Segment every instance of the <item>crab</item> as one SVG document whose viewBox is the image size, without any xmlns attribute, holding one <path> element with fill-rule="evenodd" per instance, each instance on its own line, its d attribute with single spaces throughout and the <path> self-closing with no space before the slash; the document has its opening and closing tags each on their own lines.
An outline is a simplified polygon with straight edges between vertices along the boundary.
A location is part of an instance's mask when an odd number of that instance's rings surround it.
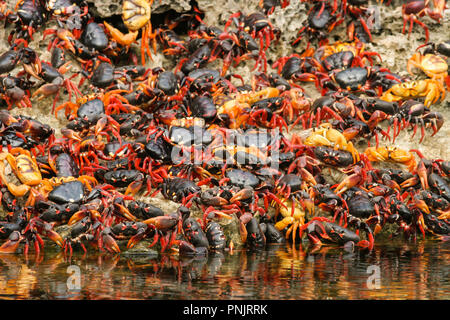
<svg viewBox="0 0 450 320">
<path fill-rule="evenodd" d="M 152 33 L 152 27 L 150 19 L 151 11 L 151 6 L 154 0 L 124 0 L 122 6 L 122 18 L 125 25 L 130 32 L 128 35 L 124 35 L 114 28 L 105 24 L 105 26 L 110 32 L 113 38 L 119 43 L 124 42 L 125 45 L 128 45 L 135 41 L 137 36 L 138 30 L 142 29 L 141 48 L 141 59 L 142 65 L 145 65 L 145 55 L 147 54 L 150 58 L 152 60 L 149 44 L 149 40 L 153 39 L 153 48 L 156 53 L 156 33 Z"/>
<path fill-rule="evenodd" d="M 43 179 L 36 161 L 28 150 L 20 148 L 13 148 L 7 152 L 0 153 L 0 179 L 2 182 L 15 197 L 21 197 L 30 192 L 26 205 L 34 205 L 36 198 L 41 198 L 46 199 L 48 194 L 52 191 L 54 187 L 66 182 L 77 180 L 86 184 L 89 189 L 91 189 L 90 182 L 97 183 L 94 178 L 86 176 L 81 176 L 77 178 L 71 177 L 47 179 Z M 4 160 L 7 161 L 16 177 L 20 181 L 21 185 L 17 185 L 10 181 L 7 176 Z"/>
<path fill-rule="evenodd" d="M 417 167 L 417 164 L 414 156 L 411 152 L 392 146 L 382 147 L 377 148 L 373 147 L 368 147 L 364 152 L 367 156 L 369 161 L 386 161 L 398 163 L 401 163 L 407 166 L 410 172 L 414 172 Z"/>
<path fill-rule="evenodd" d="M 126 33 L 128 34 L 123 34 L 121 31 L 104 21 L 103 23 L 105 27 L 109 32 L 109 33 L 114 40 L 119 44 L 123 46 L 128 47 L 133 43 L 136 41 L 138 35 L 138 31 L 133 31 Z"/>
<path fill-rule="evenodd" d="M 365 169 L 361 165 L 356 164 L 345 169 L 339 170 L 343 173 L 348 174 L 339 184 L 334 187 L 334 192 L 339 195 L 345 192 L 353 187 L 357 186 L 364 182 L 367 178 L 367 174 Z"/>
<path fill-rule="evenodd" d="M 327 44 L 320 47 L 315 51 L 314 56 L 315 58 L 323 63 L 326 58 L 331 56 L 334 54 L 342 52 L 352 52 L 352 59 L 356 58 L 362 67 L 366 58 L 372 66 L 373 65 L 373 61 L 372 57 L 378 57 L 380 61 L 382 60 L 381 56 L 376 52 L 365 51 L 365 44 L 357 39 L 351 42 L 346 42 L 338 41 L 332 44 Z"/>
<path fill-rule="evenodd" d="M 304 144 L 311 146 L 323 146 L 334 147 L 335 150 L 344 150 L 349 151 L 352 155 L 355 162 L 361 161 L 360 160 L 359 154 L 353 145 L 352 142 L 348 142 L 345 137 L 339 130 L 333 129 L 331 123 L 322 123 L 319 127 L 314 129 L 311 135 L 306 138 Z"/>
<path fill-rule="evenodd" d="M 285 230 L 283 229 L 288 228 L 286 231 L 286 240 L 292 233 L 292 243 L 295 244 L 297 231 L 299 231 L 301 240 L 301 228 L 305 223 L 306 213 L 295 199 L 294 206 L 295 204 L 294 212 L 291 211 L 292 204 L 292 200 L 287 200 L 282 203 L 286 206 L 279 206 L 279 211 L 283 217 L 283 219 L 279 221 L 275 224 L 275 228 L 280 231 Z"/>
<path fill-rule="evenodd" d="M 423 79 L 425 80 L 408 81 L 394 85 L 381 96 L 380 99 L 390 102 L 394 102 L 399 101 L 405 99 L 413 98 L 425 97 L 424 105 L 428 107 L 432 104 L 443 100 L 446 94 L 445 89 L 443 85 L 440 81 L 433 79 Z"/>
<path fill-rule="evenodd" d="M 227 101 L 217 109 L 217 112 L 219 119 L 225 118 L 229 123 L 229 128 L 234 129 L 239 128 L 250 120 L 258 115 L 258 113 L 251 114 L 247 111 L 251 109 L 251 105 L 261 100 L 270 98 L 279 97 L 280 92 L 277 88 L 270 87 L 254 92 L 254 91 L 243 93 L 238 93 L 235 98 Z"/>
<path fill-rule="evenodd" d="M 445 82 L 448 88 L 450 88 L 450 77 L 448 74 L 448 65 L 446 61 L 442 57 L 432 54 L 427 54 L 423 55 L 417 51 L 408 61 L 407 68 L 408 72 L 413 75 L 412 68 L 415 67 L 420 69 L 429 77 L 434 80 L 437 80 L 443 83 Z"/>
<path fill-rule="evenodd" d="M 14 148 L 7 152 L 0 153 L 0 178 L 2 182 L 15 197 L 20 197 L 26 194 L 32 187 L 40 184 L 42 180 L 42 176 L 36 161 L 32 158 L 30 153 L 27 150 L 19 148 Z M 4 160 L 6 160 L 9 164 L 19 180 L 22 184 L 18 186 L 8 180 L 6 176 Z"/>
<path fill-rule="evenodd" d="M 103 114 L 110 114 L 124 112 L 129 112 L 132 107 L 124 97 L 119 94 L 123 93 L 128 91 L 124 90 L 112 90 L 102 95 L 102 93 L 84 96 L 77 99 L 76 103 L 68 101 L 60 105 L 55 108 L 54 113 L 55 117 L 58 117 L 58 112 L 64 108 L 66 118 L 70 119 L 76 117 L 79 109 L 88 104 L 89 101 L 93 105 L 95 100 L 101 100 L 95 103 L 99 105 L 99 109 L 103 109 Z"/>
<path fill-rule="evenodd" d="M 423 23 L 418 19 L 426 15 L 439 23 L 443 16 L 444 11 L 446 4 L 446 0 L 433 0 L 433 9 L 431 9 L 430 4 L 431 0 L 408 0 L 402 7 L 403 24 L 403 28 L 402 33 L 405 34 L 406 28 L 407 23 L 409 22 L 409 35 L 411 34 L 412 28 L 415 23 L 419 25 L 424 29 L 426 38 L 425 41 L 427 44 L 429 40 L 429 28 Z"/>
</svg>

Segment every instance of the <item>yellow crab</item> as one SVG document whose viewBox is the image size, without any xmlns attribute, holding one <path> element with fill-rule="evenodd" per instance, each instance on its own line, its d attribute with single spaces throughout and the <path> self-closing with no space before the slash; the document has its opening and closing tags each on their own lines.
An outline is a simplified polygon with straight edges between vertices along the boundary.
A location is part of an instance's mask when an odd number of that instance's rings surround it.
<svg viewBox="0 0 450 320">
<path fill-rule="evenodd" d="M 445 82 L 450 89 L 450 78 L 448 74 L 448 65 L 446 61 L 442 57 L 432 54 L 427 54 L 423 55 L 417 51 L 412 57 L 408 60 L 407 67 L 408 72 L 412 75 L 412 68 L 414 67 L 420 69 L 429 77 L 434 80 L 437 80 L 443 83 Z"/>
<path fill-rule="evenodd" d="M 275 224 L 275 228 L 276 228 L 280 231 L 285 229 L 285 228 L 289 227 L 286 233 L 286 239 L 288 239 L 292 232 L 292 241 L 295 245 L 297 230 L 301 230 L 298 228 L 305 224 L 305 219 L 306 213 L 300 204 L 296 199 L 294 203 L 292 203 L 292 200 L 286 200 L 282 203 L 286 206 L 279 206 L 279 212 L 283 217 L 283 219 L 279 221 Z M 294 213 L 291 209 L 294 204 Z"/>
<path fill-rule="evenodd" d="M 153 51 L 156 52 L 156 42 L 155 35 L 152 31 L 152 27 L 150 19 L 151 13 L 151 6 L 154 0 L 124 0 L 122 6 L 122 19 L 129 32 L 128 34 L 124 34 L 117 29 L 105 22 L 103 23 L 108 30 L 113 38 L 120 44 L 124 46 L 128 46 L 135 42 L 139 32 L 142 28 L 141 47 L 141 59 L 142 65 L 145 65 L 145 55 L 147 54 L 152 61 L 152 57 L 149 45 L 149 40 L 152 40 Z"/>
<path fill-rule="evenodd" d="M 390 89 L 383 93 L 383 94 L 380 98 L 385 101 L 392 102 L 399 101 L 405 99 L 413 99 L 421 97 L 425 97 L 424 104 L 428 107 L 432 104 L 443 100 L 446 94 L 445 89 L 442 82 L 434 79 L 424 79 L 426 80 L 409 81 L 393 85 Z"/>
<path fill-rule="evenodd" d="M 354 147 L 352 143 L 347 141 L 345 137 L 339 130 L 333 129 L 331 123 L 322 123 L 319 127 L 314 129 L 311 135 L 310 135 L 305 139 L 304 144 L 311 146 L 322 146 L 333 147 L 337 150 L 344 150 L 349 152 L 353 155 L 354 162 L 359 162 L 360 158 L 358 151 Z"/>
<path fill-rule="evenodd" d="M 24 195 L 34 186 L 40 184 L 42 180 L 42 176 L 36 161 L 32 158 L 30 153 L 27 150 L 19 148 L 14 148 L 7 152 L 2 152 L 0 155 L 0 178 L 2 182 L 15 197 L 20 197 Z M 5 168 L 4 159 L 8 162 L 18 179 L 23 184 L 19 185 L 16 185 L 8 180 L 5 173 Z"/>
<path fill-rule="evenodd" d="M 2 182 L 15 197 L 21 197 L 30 192 L 26 205 L 33 205 L 37 197 L 46 198 L 49 192 L 56 186 L 66 182 L 78 180 L 86 185 L 91 190 L 90 182 L 96 184 L 97 182 L 95 178 L 87 176 L 82 176 L 77 178 L 71 177 L 66 177 L 47 179 L 43 179 L 36 161 L 29 151 L 21 148 L 13 148 L 7 152 L 0 153 L 0 179 Z M 5 160 L 7 161 L 17 179 L 21 184 L 17 185 L 8 178 L 6 171 Z"/>
</svg>

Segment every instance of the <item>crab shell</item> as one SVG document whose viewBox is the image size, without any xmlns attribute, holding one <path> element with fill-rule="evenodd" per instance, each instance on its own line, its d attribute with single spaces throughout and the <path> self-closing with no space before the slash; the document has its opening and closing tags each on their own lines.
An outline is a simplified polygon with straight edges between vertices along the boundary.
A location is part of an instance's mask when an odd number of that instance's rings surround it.
<svg viewBox="0 0 450 320">
<path fill-rule="evenodd" d="M 420 53 L 415 53 L 408 61 L 407 68 L 408 72 L 412 75 L 412 67 L 414 66 L 424 71 L 429 77 L 433 78 L 446 77 L 448 70 L 448 66 L 446 62 L 443 58 L 433 54 L 426 54 L 422 56 Z"/>
<path fill-rule="evenodd" d="M 136 31 L 142 28 L 147 24 L 150 19 L 151 9 L 151 5 L 149 1 L 145 0 L 124 0 L 122 7 L 122 15 L 123 21 L 126 27 L 131 31 Z"/>
</svg>

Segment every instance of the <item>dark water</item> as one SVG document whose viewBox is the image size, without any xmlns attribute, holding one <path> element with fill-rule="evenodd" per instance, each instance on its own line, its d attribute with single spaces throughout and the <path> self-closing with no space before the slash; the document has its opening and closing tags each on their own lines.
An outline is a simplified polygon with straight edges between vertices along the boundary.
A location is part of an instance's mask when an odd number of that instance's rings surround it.
<svg viewBox="0 0 450 320">
<path fill-rule="evenodd" d="M 314 252 L 307 248 L 294 248 L 290 245 L 272 246 L 261 252 L 236 251 L 210 255 L 206 258 L 181 259 L 173 254 L 155 258 L 141 256 L 127 257 L 117 255 L 90 253 L 84 256 L 77 253 L 70 258 L 58 252 L 47 252 L 39 257 L 29 255 L 27 259 L 22 255 L 0 255 L 0 298 L 7 299 L 218 299 L 431 299 L 450 299 L 450 242 L 430 241 L 419 241 L 415 243 L 393 242 L 377 243 L 372 252 L 346 252 L 342 248 L 324 247 Z M 79 283 L 80 290 L 73 289 Z M 79 282 L 74 278 L 79 274 Z"/>
</svg>

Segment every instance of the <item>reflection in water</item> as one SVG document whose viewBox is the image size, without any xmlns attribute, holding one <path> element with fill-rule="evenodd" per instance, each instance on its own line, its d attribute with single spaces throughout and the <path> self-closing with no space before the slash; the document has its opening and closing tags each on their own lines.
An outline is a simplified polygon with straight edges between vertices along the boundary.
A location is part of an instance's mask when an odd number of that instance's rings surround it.
<svg viewBox="0 0 450 320">
<path fill-rule="evenodd" d="M 0 255 L 0 298 L 11 299 L 291 299 L 450 299 L 450 268 L 448 264 L 450 257 L 450 243 L 427 241 L 414 243 L 394 243 L 378 244 L 372 252 L 347 252 L 337 247 L 324 247 L 314 252 L 306 248 L 287 245 L 273 246 L 259 252 L 239 251 L 211 254 L 207 257 L 193 258 L 180 258 L 176 256 L 164 255 L 156 259 L 140 256 L 127 257 L 98 254 L 76 255 L 69 258 L 58 252 L 47 252 L 37 259 L 26 259 L 21 255 Z M 68 280 L 71 276 L 67 268 L 72 265 L 79 267 L 81 290 L 68 290 Z"/>
</svg>

